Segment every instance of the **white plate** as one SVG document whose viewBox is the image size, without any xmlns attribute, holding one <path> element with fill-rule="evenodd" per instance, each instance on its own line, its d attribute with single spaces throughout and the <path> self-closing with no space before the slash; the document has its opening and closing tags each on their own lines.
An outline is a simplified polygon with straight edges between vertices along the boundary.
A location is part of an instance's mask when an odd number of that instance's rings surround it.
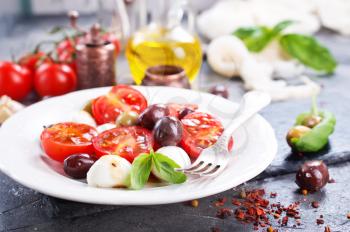
<svg viewBox="0 0 350 232">
<path fill-rule="evenodd" d="M 7 120 L 0 129 L 0 169 L 9 176 L 23 185 L 48 195 L 64 199 L 88 203 L 122 205 L 144 205 L 174 203 L 205 197 L 230 189 L 251 179 L 263 171 L 272 161 L 277 151 L 277 144 L 273 129 L 267 121 L 259 115 L 255 116 L 241 129 L 234 134 L 235 144 L 232 153 L 232 159 L 226 169 L 218 176 L 214 178 L 203 178 L 197 179 L 191 178 L 184 184 L 157 187 L 153 186 L 137 191 L 122 189 L 106 189 L 90 187 L 85 183 L 68 178 L 63 174 L 61 165 L 51 161 L 44 155 L 39 144 L 39 137 L 44 125 L 71 120 L 71 115 L 78 110 L 90 99 L 108 93 L 109 87 L 74 92 L 60 97 L 51 98 L 28 107 Z M 210 112 L 221 120 L 224 125 L 228 124 L 237 108 L 237 104 L 217 96 L 205 93 L 183 89 L 160 87 L 135 87 L 145 95 L 150 103 L 164 103 L 168 102 L 189 103 L 197 103 L 202 110 Z"/>
</svg>

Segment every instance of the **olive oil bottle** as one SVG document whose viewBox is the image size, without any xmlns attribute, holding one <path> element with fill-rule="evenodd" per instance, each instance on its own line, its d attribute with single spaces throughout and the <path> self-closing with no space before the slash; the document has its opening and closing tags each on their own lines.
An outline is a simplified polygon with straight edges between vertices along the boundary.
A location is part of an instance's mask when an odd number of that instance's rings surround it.
<svg viewBox="0 0 350 232">
<path fill-rule="evenodd" d="M 146 69 L 151 66 L 166 65 L 181 66 L 186 72 L 186 74 L 191 82 L 195 79 L 199 72 L 202 61 L 202 52 L 199 39 L 198 37 L 191 34 L 180 26 L 176 26 L 170 29 L 152 23 L 138 31 L 129 39 L 126 50 L 126 55 L 132 75 L 136 84 L 141 84 Z"/>
</svg>

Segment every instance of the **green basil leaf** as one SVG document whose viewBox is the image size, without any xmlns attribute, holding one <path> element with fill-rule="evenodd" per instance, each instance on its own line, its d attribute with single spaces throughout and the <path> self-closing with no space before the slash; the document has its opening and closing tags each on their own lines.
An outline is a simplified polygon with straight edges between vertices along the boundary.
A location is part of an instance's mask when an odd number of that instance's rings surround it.
<svg viewBox="0 0 350 232">
<path fill-rule="evenodd" d="M 149 154 L 141 154 L 133 161 L 131 170 L 130 175 L 130 188 L 135 189 L 139 189 L 143 188 L 145 184 L 148 180 L 151 170 L 152 166 L 152 159 L 153 155 Z"/>
<path fill-rule="evenodd" d="M 254 52 L 259 52 L 263 50 L 275 37 L 279 36 L 282 31 L 287 27 L 293 23 L 293 21 L 287 20 L 279 23 L 275 25 L 272 29 L 264 26 L 254 27 L 240 28 L 236 30 L 233 34 L 242 40 L 245 44 L 249 51 Z"/>
<path fill-rule="evenodd" d="M 274 35 L 274 37 L 280 34 L 283 30 L 295 22 L 290 20 L 286 20 L 284 21 L 283 21 L 277 24 L 273 27 L 272 32 Z"/>
<path fill-rule="evenodd" d="M 164 155 L 159 153 L 155 153 L 153 157 L 153 163 L 154 167 L 159 175 L 159 178 L 170 183 L 177 184 L 183 183 L 185 182 L 187 178 L 185 174 L 184 173 L 175 171 L 174 168 L 178 168 L 180 167 L 178 164 L 168 157 Z"/>
<path fill-rule="evenodd" d="M 310 36 L 295 34 L 287 34 L 282 36 L 280 40 L 280 44 L 284 50 L 291 56 L 295 58 L 300 62 L 305 65 L 315 70 L 320 71 L 327 73 L 331 73 L 336 69 L 337 63 L 335 59 L 328 49 L 322 45 L 314 38 Z"/>
<path fill-rule="evenodd" d="M 235 31 L 234 35 L 241 39 L 245 44 L 249 51 L 254 52 L 259 52 L 265 48 L 267 44 L 271 41 L 273 37 L 272 36 L 271 29 L 270 29 L 266 27 L 252 27 L 250 28 L 241 28 Z"/>
</svg>

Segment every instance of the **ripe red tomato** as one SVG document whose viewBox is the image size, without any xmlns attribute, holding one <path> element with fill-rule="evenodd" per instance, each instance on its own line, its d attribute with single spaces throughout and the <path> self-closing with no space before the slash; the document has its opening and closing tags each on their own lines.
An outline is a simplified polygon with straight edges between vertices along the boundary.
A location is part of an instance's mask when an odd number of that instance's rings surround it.
<svg viewBox="0 0 350 232">
<path fill-rule="evenodd" d="M 63 63 L 68 65 L 72 68 L 75 73 L 77 73 L 76 62 L 76 51 L 75 47 L 78 43 L 82 42 L 84 38 L 81 36 L 77 36 L 79 37 L 71 38 L 67 38 L 58 43 L 56 50 L 58 56 L 58 60 Z"/>
<path fill-rule="evenodd" d="M 198 109 L 198 105 L 194 104 L 187 104 L 171 103 L 167 103 L 166 105 L 169 110 L 171 116 L 177 117 L 178 119 L 180 112 L 186 108 L 188 108 L 194 111 Z"/>
<path fill-rule="evenodd" d="M 76 89 L 77 83 L 77 79 L 76 75 L 72 69 L 68 66 L 64 64 L 50 63 L 45 63 L 38 68 L 35 75 L 34 82 L 35 88 L 38 94 L 43 97 L 46 96 L 56 96 L 64 94 L 72 91 Z"/>
<path fill-rule="evenodd" d="M 26 68 L 18 65 L 11 62 L 5 62 L 0 62 L 0 96 L 6 95 L 16 100 L 21 100 L 28 95 L 32 88 L 32 82 L 33 82 L 30 71 Z"/>
<path fill-rule="evenodd" d="M 126 159 L 132 163 L 134 159 L 139 155 L 143 153 L 149 153 L 153 147 L 154 143 L 153 137 L 151 132 L 144 128 L 137 126 L 131 126 L 129 127 L 124 127 L 116 128 L 109 130 L 103 132 L 93 139 L 93 145 L 95 149 L 96 153 L 98 157 L 109 154 L 115 154 L 120 156 Z"/>
<path fill-rule="evenodd" d="M 84 153 L 90 154 L 94 154 L 94 149 L 91 141 L 93 137 L 97 135 L 97 131 L 92 127 L 88 125 L 70 122 L 64 123 L 59 123 L 44 129 L 40 137 L 42 147 L 46 154 L 51 158 L 60 162 L 63 162 L 65 158 L 73 154 Z"/>
<path fill-rule="evenodd" d="M 71 39 L 64 39 L 57 44 L 56 50 L 58 57 L 59 61 L 66 63 L 69 63 L 73 61 L 74 60 L 75 52 L 75 43 L 78 42 L 78 39 L 75 40 Z"/>
<path fill-rule="evenodd" d="M 28 68 L 26 69 L 30 70 L 34 79 L 34 76 L 35 72 L 38 67 L 38 61 L 43 61 L 47 62 L 49 60 L 44 52 L 38 51 L 40 52 L 34 53 L 30 53 L 26 55 L 19 59 L 18 63 L 22 66 Z"/>
<path fill-rule="evenodd" d="M 92 112 L 93 116 L 98 124 L 102 124 L 110 122 L 115 122 L 116 118 L 118 117 L 120 113 L 125 112 L 133 111 L 137 113 L 141 113 L 145 109 L 147 108 L 147 101 L 145 97 L 137 90 L 129 86 L 125 85 L 117 85 L 112 88 L 108 94 L 103 96 L 99 97 L 92 102 Z"/>
<path fill-rule="evenodd" d="M 201 154 L 202 150 L 214 144 L 218 139 L 222 133 L 224 129 L 220 121 L 215 118 L 211 115 L 207 113 L 199 112 L 194 112 L 185 116 L 181 121 L 183 125 L 183 136 L 180 144 L 184 150 L 188 153 L 191 158 L 195 159 Z M 231 138 L 228 149 L 232 150 L 233 141 Z"/>
</svg>

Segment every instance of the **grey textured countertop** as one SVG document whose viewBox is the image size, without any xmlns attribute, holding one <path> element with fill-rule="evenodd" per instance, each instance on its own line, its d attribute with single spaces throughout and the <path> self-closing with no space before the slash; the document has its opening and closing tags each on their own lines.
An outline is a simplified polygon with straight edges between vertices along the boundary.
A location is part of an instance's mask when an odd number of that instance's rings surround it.
<svg viewBox="0 0 350 232">
<path fill-rule="evenodd" d="M 310 99 L 274 103 L 262 113 L 275 129 L 279 145 L 278 155 L 266 171 L 248 183 L 233 190 L 199 200 L 199 208 L 194 208 L 184 203 L 156 206 L 103 206 L 78 203 L 57 199 L 43 195 L 18 184 L 0 172 L 0 231 L 134 231 L 210 231 L 212 227 L 218 228 L 222 231 L 253 231 L 252 225 L 246 225 L 239 222 L 232 216 L 225 219 L 220 219 L 215 216 L 217 209 L 212 203 L 220 197 L 227 197 L 228 202 L 225 206 L 233 208 L 230 198 L 239 193 L 241 189 L 264 188 L 268 192 L 277 192 L 278 196 L 270 201 L 279 201 L 287 205 L 296 201 L 301 200 L 301 214 L 302 222 L 300 226 L 293 228 L 290 222 L 287 227 L 281 227 L 277 224 L 272 225 L 280 231 L 324 231 L 325 225 L 329 225 L 332 231 L 350 231 L 350 221 L 346 216 L 350 211 L 350 195 L 347 190 L 350 179 L 350 142 L 350 129 L 349 125 L 350 99 L 350 59 L 349 38 L 345 38 L 327 31 L 322 31 L 317 37 L 330 48 L 339 62 L 339 67 L 334 76 L 314 78 L 324 86 L 319 99 L 322 106 L 334 112 L 337 117 L 337 128 L 331 139 L 330 146 L 322 154 L 310 157 L 296 157 L 291 154 L 284 138 L 287 130 L 292 125 L 297 114 L 309 109 Z M 58 18 L 53 19 L 25 21 L 18 23 L 7 37 L 0 38 L 0 60 L 9 59 L 12 52 L 17 56 L 31 48 L 37 42 L 46 37 L 45 32 L 55 24 L 65 22 Z M 295 170 L 302 161 L 314 158 L 325 159 L 330 167 L 330 173 L 336 182 L 328 185 L 321 192 L 304 196 L 299 193 L 297 187 L 294 183 Z M 197 83 L 199 89 L 204 90 L 217 83 L 225 84 L 229 88 L 231 100 L 237 101 L 244 92 L 242 88 L 242 82 L 238 79 L 230 80 L 217 76 L 204 64 Z M 125 59 L 119 59 L 118 64 L 118 80 L 122 82 L 128 81 L 129 73 Z M 326 224 L 317 226 L 316 220 L 322 213 Z M 314 200 L 320 201 L 320 207 L 316 209 L 309 205 Z M 85 20 L 86 24 L 91 22 L 90 18 Z"/>
</svg>

